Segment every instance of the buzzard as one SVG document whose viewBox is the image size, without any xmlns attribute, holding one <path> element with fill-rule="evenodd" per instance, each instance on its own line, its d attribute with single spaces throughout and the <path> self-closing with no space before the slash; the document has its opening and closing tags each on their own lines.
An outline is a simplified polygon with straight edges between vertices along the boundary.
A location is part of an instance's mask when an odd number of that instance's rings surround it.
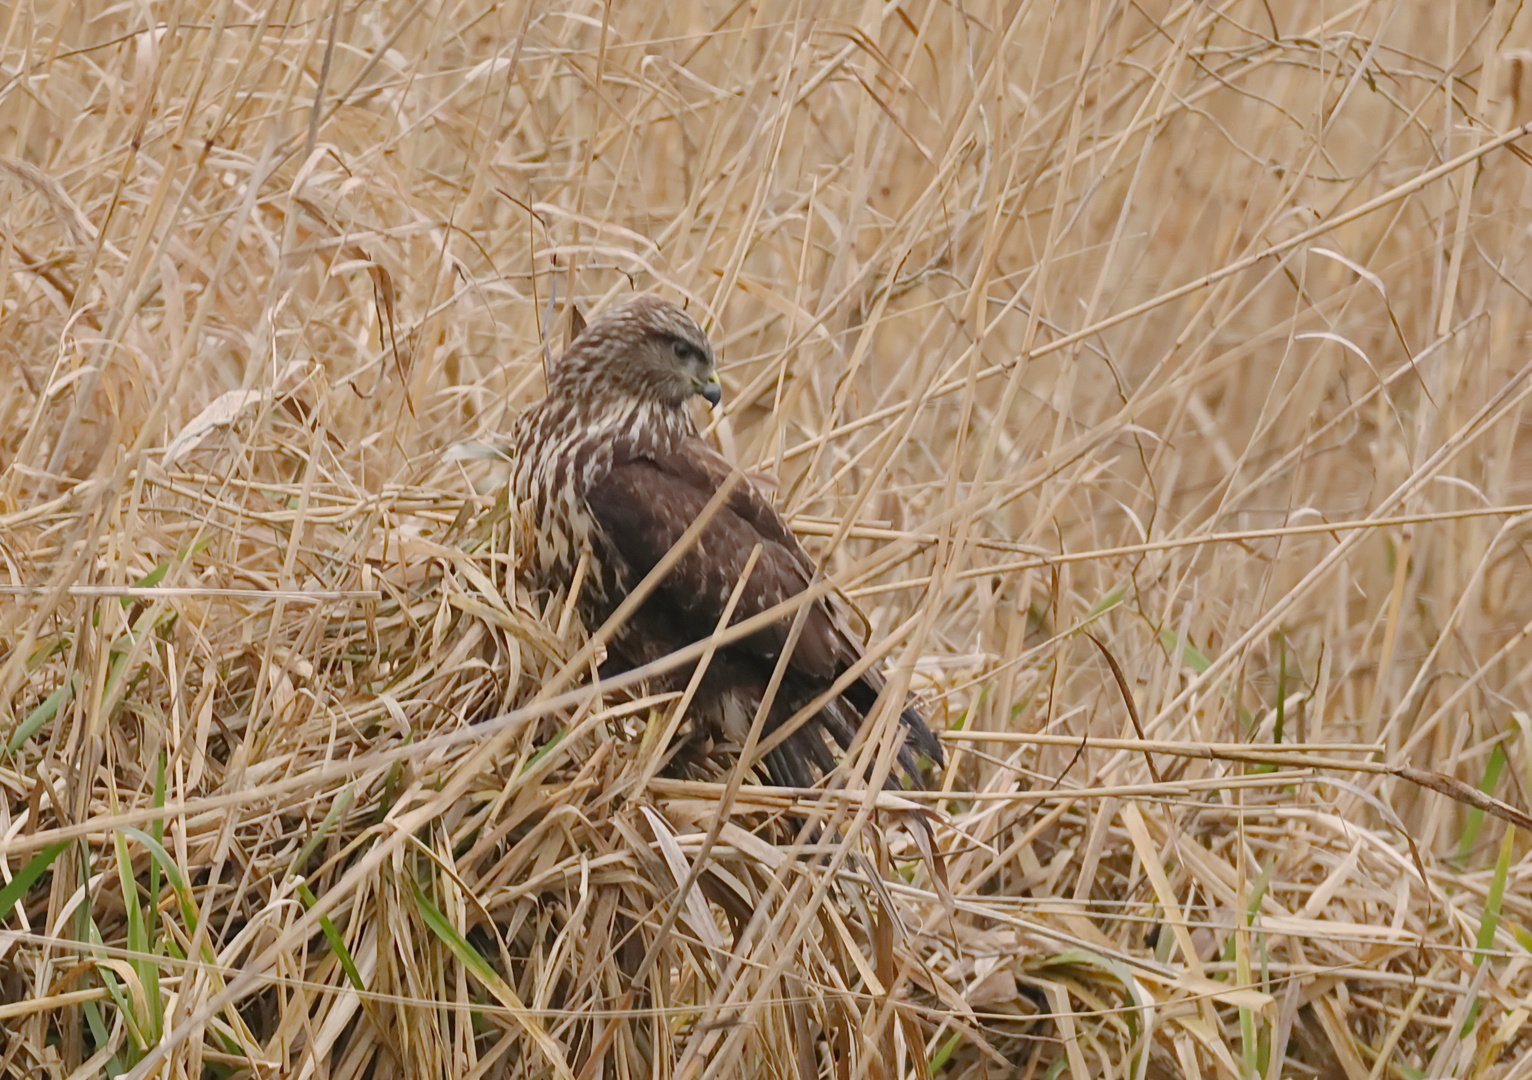
<svg viewBox="0 0 1532 1080">
<path fill-rule="evenodd" d="M 513 493 L 528 544 L 520 562 L 523 580 L 534 590 L 565 591 L 573 587 L 582 554 L 589 553 L 575 606 L 581 621 L 594 632 L 670 550 L 736 470 L 701 438 L 686 407 L 695 394 L 716 406 L 722 395 L 710 343 L 693 318 L 669 302 L 642 296 L 608 309 L 580 331 L 549 373 L 546 397 L 519 417 L 515 425 Z M 736 624 L 806 590 L 815 566 L 767 498 L 745 476 L 734 476 L 731 490 L 663 579 L 608 640 L 603 676 L 639 667 L 713 634 L 756 546 L 761 552 L 740 593 L 731 621 Z M 790 616 L 714 652 L 687 719 L 713 743 L 741 741 L 763 698 L 794 621 Z M 884 686 L 882 672 L 871 666 L 764 758 L 766 774 L 775 784 L 806 786 L 834 765 L 835 748 L 848 749 Z M 863 655 L 830 597 L 811 604 L 764 726 L 769 734 L 824 692 Z M 900 716 L 907 733 L 898 755 L 901 773 L 919 783 L 919 754 L 941 764 L 942 750 L 917 708 L 908 701 Z M 693 670 L 684 668 L 665 677 L 675 689 L 687 685 Z"/>
</svg>

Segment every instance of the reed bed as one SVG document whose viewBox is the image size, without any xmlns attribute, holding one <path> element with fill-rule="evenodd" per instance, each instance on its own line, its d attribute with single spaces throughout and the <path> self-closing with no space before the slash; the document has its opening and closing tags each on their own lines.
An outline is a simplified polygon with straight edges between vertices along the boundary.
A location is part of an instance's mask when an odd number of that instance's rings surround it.
<svg viewBox="0 0 1532 1080">
<path fill-rule="evenodd" d="M 1532 689 L 1532 169 L 1532 15 L 1515 3 L 1013 0 L 989 3 L 261 3 L 159 0 L 133 5 L 12 4 L 0 25 L 0 1075 L 350 1078 L 613 1077 L 1510 1078 L 1532 1076 Z M 814 791 L 765 787 L 724 759 L 667 767 L 671 699 L 642 683 L 598 685 L 566 600 L 523 591 L 500 438 L 565 341 L 571 303 L 587 314 L 636 289 L 687 302 L 719 347 L 726 394 L 709 436 L 760 477 L 943 732 L 949 759 L 928 790 L 867 791 L 849 766 Z"/>
</svg>

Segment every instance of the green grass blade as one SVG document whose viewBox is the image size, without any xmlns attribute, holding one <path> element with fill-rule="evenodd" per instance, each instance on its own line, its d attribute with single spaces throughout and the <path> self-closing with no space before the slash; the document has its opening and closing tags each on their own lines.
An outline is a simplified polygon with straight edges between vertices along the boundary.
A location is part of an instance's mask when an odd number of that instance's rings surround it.
<svg viewBox="0 0 1532 1080">
<path fill-rule="evenodd" d="M 26 717 L 17 727 L 6 744 L 7 754 L 15 754 L 32 735 L 43 726 L 55 718 L 60 710 L 71 698 L 78 682 L 78 676 L 73 676 L 65 681 L 37 706 Z"/>
<path fill-rule="evenodd" d="M 69 845 L 70 841 L 60 841 L 44 849 L 32 858 L 4 887 L 0 887 L 0 926 L 3 924 L 9 912 L 25 895 L 38 878 L 47 871 L 53 862 Z"/>
<path fill-rule="evenodd" d="M 1467 864 L 1475 845 L 1484 820 L 1484 810 L 1475 807 L 1469 809 L 1458 845 L 1456 859 L 1461 864 Z M 1508 760 L 1503 744 L 1495 744 L 1479 787 L 1482 792 L 1492 795 L 1497 787 L 1501 774 L 1508 764 Z"/>
<path fill-rule="evenodd" d="M 333 921 L 322 915 L 319 919 L 321 929 L 353 987 L 360 991 L 365 991 L 365 986 L 351 954 Z M 307 908 L 311 908 L 317 903 L 317 899 L 311 890 L 300 881 L 296 887 L 298 894 Z"/>
</svg>

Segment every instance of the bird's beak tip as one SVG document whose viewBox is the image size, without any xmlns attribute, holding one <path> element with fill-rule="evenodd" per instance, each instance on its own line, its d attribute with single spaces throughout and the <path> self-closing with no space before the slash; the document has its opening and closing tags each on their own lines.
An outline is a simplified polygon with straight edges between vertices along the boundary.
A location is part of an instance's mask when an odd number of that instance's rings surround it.
<svg viewBox="0 0 1532 1080">
<path fill-rule="evenodd" d="M 722 391 L 720 382 L 715 374 L 699 384 L 696 392 L 705 399 L 711 408 L 716 408 L 722 401 Z"/>
</svg>

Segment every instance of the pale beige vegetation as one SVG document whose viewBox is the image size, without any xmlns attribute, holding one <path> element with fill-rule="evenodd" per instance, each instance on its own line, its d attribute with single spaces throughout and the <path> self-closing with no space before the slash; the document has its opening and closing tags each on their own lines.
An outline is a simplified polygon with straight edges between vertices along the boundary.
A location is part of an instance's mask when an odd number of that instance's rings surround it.
<svg viewBox="0 0 1532 1080">
<path fill-rule="evenodd" d="M 218 3 L 66 4 L 0 7 L 0 1076 L 401 1077 L 1526 1077 L 1532 1070 L 1532 857 L 1524 814 L 1532 773 L 1531 173 L 1531 15 L 1514 3 L 1040 0 L 864 3 Z M 937 793 L 798 792 L 656 772 L 672 703 L 636 685 L 592 691 L 580 627 L 513 586 L 516 546 L 489 446 L 541 387 L 544 346 L 562 347 L 570 296 L 588 313 L 637 288 L 688 302 L 720 346 L 727 397 L 711 432 L 740 463 L 776 475 L 777 497 L 949 740 Z M 887 751 L 886 716 L 859 755 Z"/>
</svg>

